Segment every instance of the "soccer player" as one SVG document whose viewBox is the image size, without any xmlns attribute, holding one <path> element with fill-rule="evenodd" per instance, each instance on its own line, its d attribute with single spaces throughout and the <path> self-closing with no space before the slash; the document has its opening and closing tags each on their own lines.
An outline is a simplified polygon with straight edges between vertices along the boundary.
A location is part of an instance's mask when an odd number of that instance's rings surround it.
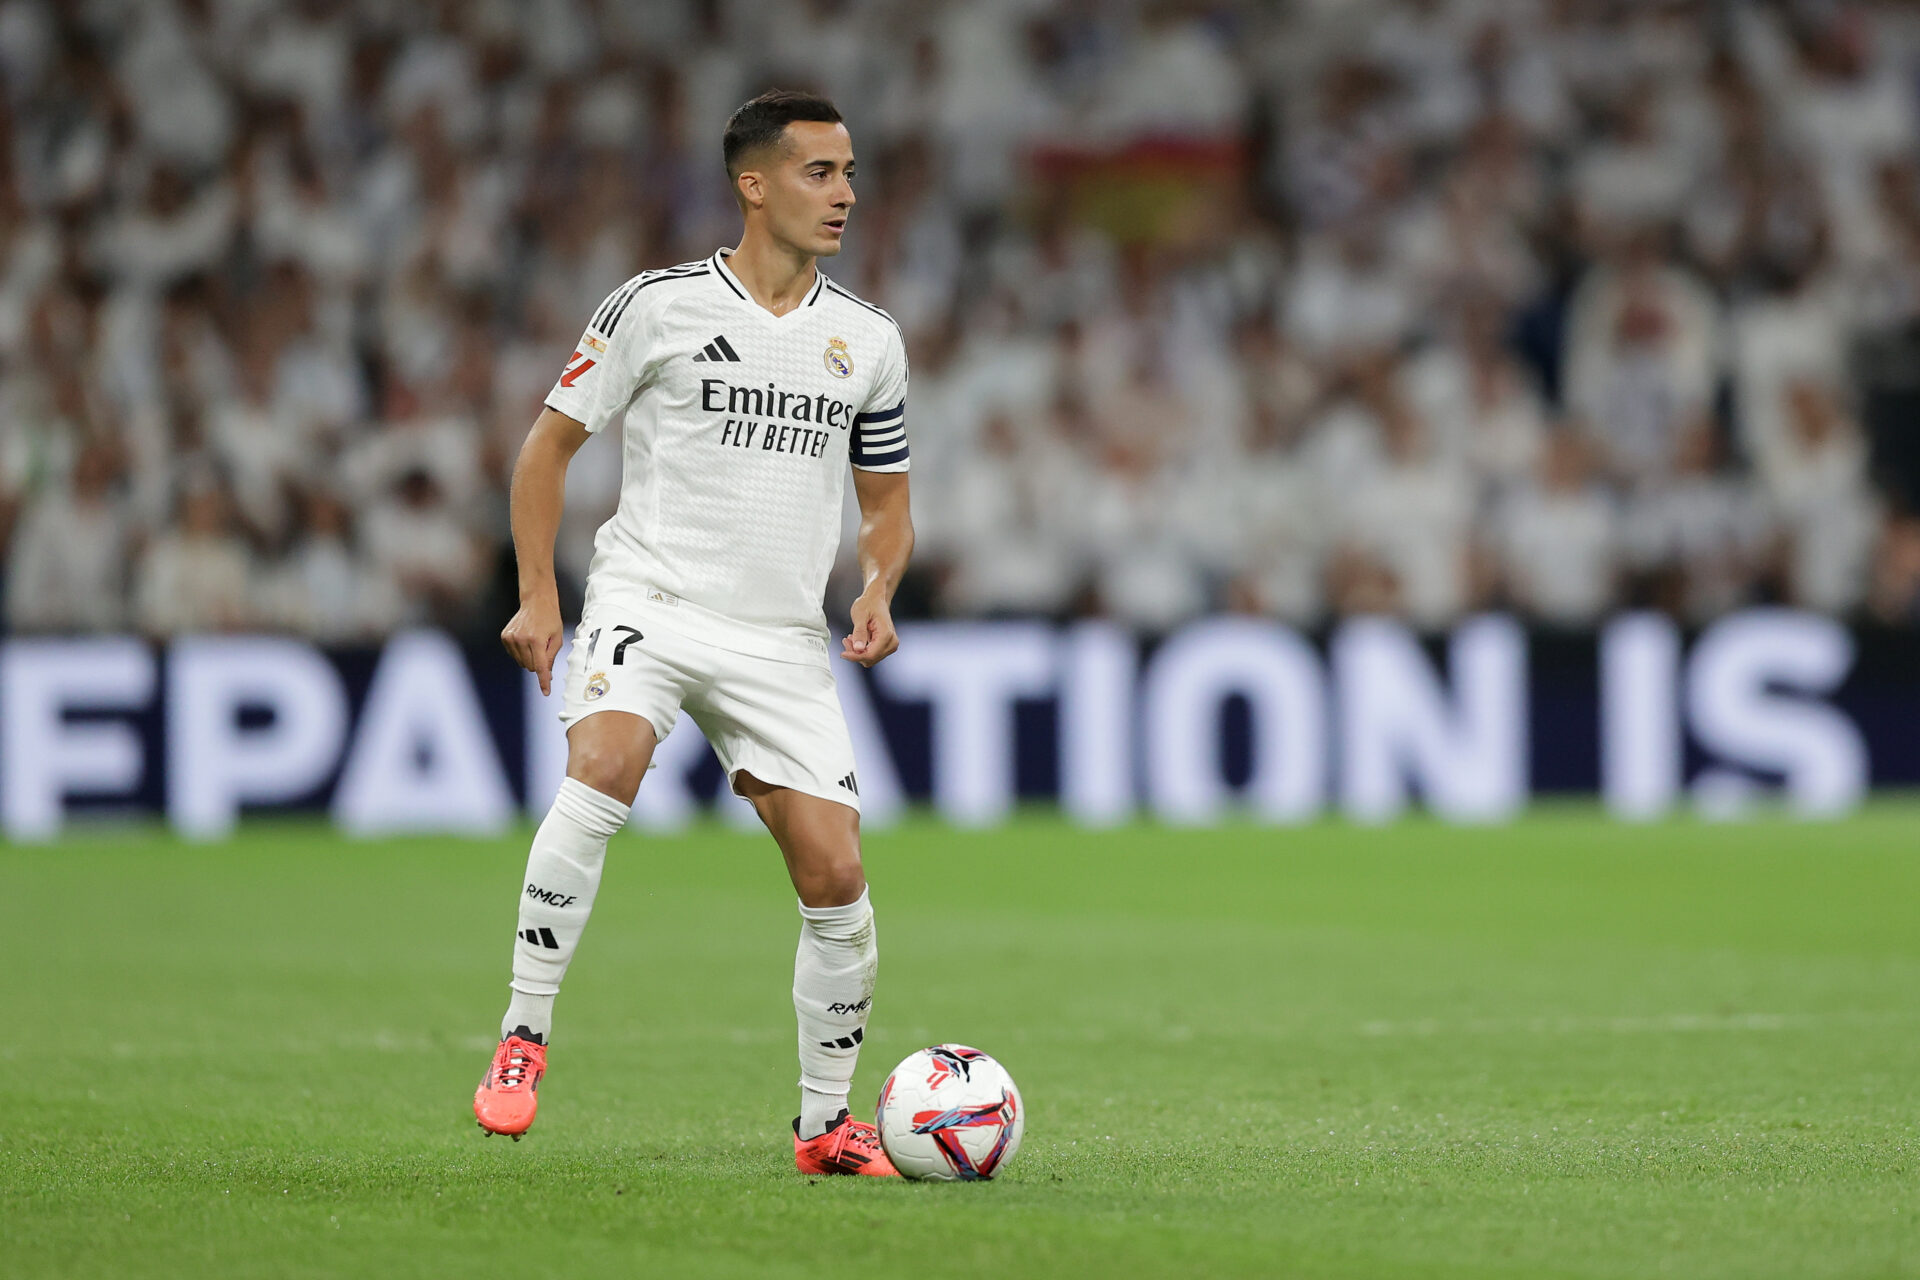
<svg viewBox="0 0 1920 1280">
<path fill-rule="evenodd" d="M 898 647 L 889 605 L 912 550 L 904 412 L 908 362 L 893 319 L 825 277 L 815 259 L 837 254 L 854 201 L 851 139 L 832 103 L 813 95 L 773 90 L 738 108 L 724 131 L 724 164 L 746 224 L 738 248 L 627 280 L 598 307 L 523 446 L 513 476 L 510 508 L 522 601 L 501 640 L 548 694 L 562 629 L 551 558 L 569 460 L 591 434 L 622 421 L 624 468 L 619 510 L 599 531 L 565 682 L 561 719 L 568 727 L 568 774 L 533 841 L 520 900 L 510 999 L 499 1047 L 474 1098 L 481 1128 L 518 1137 L 532 1125 L 547 1054 L 554 999 L 591 912 L 609 837 L 622 828 L 655 749 L 685 709 L 715 748 L 736 792 L 751 802 L 783 853 L 803 917 L 793 979 L 802 1097 L 793 1135 L 796 1164 L 804 1172 L 895 1176 L 872 1126 L 850 1118 L 846 1101 L 874 991 L 878 952 L 859 846 L 856 763 L 833 681 L 822 605 L 826 578 L 835 557 L 848 462 L 862 515 L 857 547 L 864 585 L 839 655 L 869 668 Z"/>
</svg>

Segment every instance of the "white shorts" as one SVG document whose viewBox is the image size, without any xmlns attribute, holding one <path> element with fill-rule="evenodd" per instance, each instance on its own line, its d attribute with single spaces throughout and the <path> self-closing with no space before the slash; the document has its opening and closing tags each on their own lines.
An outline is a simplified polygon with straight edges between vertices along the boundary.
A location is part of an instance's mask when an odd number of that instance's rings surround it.
<svg viewBox="0 0 1920 1280">
<path fill-rule="evenodd" d="M 712 745 L 730 781 L 743 771 L 764 782 L 860 808 L 853 750 L 831 670 L 826 664 L 787 662 L 710 647 L 613 604 L 590 606 L 573 638 L 560 719 L 566 726 L 599 711 L 623 711 L 646 718 L 660 740 L 671 732 L 683 707 Z"/>
</svg>

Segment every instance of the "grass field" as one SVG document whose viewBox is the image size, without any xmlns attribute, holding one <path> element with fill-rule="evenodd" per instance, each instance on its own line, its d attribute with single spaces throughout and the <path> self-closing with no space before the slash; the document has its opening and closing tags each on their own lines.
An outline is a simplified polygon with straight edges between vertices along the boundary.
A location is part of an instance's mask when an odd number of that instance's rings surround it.
<svg viewBox="0 0 1920 1280">
<path fill-rule="evenodd" d="M 1843 824 L 1610 826 L 1587 810 L 1549 811 L 1502 830 L 1437 827 L 1078 831 L 1042 817 L 984 834 L 914 824 L 867 840 L 883 956 L 878 1004 L 855 1092 L 865 1106 L 896 1059 L 934 1039 L 964 1039 L 999 1055 L 1024 1087 L 1030 1113 L 1023 1152 L 994 1184 L 941 1185 L 805 1179 L 790 1167 L 795 1067 L 788 986 L 797 919 L 770 843 L 720 828 L 616 841 L 596 916 L 562 998 L 539 1126 L 524 1144 L 480 1137 L 468 1108 L 502 1005 L 524 839 L 347 843 L 314 826 L 255 826 L 224 846 L 100 831 L 51 848 L 0 848 L 14 1005 L 0 1041 L 0 1275 L 37 1276 L 864 1276 L 1793 1277 L 1920 1276 L 1920 807 L 1902 801 Z"/>
</svg>

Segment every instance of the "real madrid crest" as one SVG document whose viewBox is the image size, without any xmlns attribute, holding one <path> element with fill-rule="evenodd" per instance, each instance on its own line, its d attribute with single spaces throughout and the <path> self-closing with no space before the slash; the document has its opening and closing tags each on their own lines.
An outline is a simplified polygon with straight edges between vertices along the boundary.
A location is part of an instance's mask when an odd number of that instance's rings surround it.
<svg viewBox="0 0 1920 1280">
<path fill-rule="evenodd" d="M 853 362 L 846 343 L 842 338 L 834 337 L 829 339 L 824 358 L 826 368 L 833 376 L 844 379 L 852 375 L 853 369 Z"/>
<path fill-rule="evenodd" d="M 608 692 L 610 685 L 606 672 L 593 672 L 585 687 L 584 698 L 588 701 L 597 700 Z"/>
</svg>

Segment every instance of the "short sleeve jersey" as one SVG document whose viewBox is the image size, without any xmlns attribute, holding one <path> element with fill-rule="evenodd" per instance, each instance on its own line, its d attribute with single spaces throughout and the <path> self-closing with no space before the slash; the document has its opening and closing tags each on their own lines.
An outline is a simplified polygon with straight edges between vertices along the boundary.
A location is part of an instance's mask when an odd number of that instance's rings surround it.
<svg viewBox="0 0 1920 1280">
<path fill-rule="evenodd" d="M 616 289 L 598 308 L 545 404 L 596 432 L 623 421 L 623 482 L 618 512 L 598 531 L 586 602 L 616 600 L 668 627 L 732 650 L 795 661 L 817 661 L 828 651 L 822 597 L 838 548 L 847 467 L 896 473 L 909 469 L 904 410 L 908 373 L 901 333 L 891 317 L 820 274 L 800 305 L 778 317 L 756 303 L 731 271 L 724 248 L 706 260 L 640 274 Z"/>
</svg>

